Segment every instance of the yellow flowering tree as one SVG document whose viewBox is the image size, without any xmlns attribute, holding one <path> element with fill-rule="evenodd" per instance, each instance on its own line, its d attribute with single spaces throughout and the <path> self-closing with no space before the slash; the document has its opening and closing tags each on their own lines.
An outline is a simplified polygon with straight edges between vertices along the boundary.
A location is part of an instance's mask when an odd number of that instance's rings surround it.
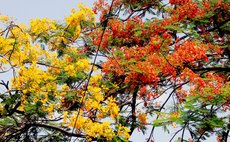
<svg viewBox="0 0 230 142">
<path fill-rule="evenodd" d="M 114 97 L 108 93 L 108 90 L 117 89 L 115 85 L 108 85 L 102 77 L 102 74 L 92 62 L 88 54 L 84 52 L 83 44 L 85 35 L 83 31 L 95 27 L 95 14 L 91 9 L 79 3 L 78 9 L 73 9 L 68 17 L 65 18 L 63 23 L 47 18 L 37 19 L 31 19 L 30 25 L 25 25 L 21 23 L 14 23 L 13 18 L 3 15 L 0 16 L 0 20 L 2 24 L 0 35 L 0 77 L 1 81 L 0 108 L 0 141 L 30 141 L 34 140 L 39 141 L 67 141 L 74 137 L 78 137 L 88 140 L 112 140 L 117 136 L 125 140 L 129 138 L 129 129 L 116 123 L 116 117 L 118 117 L 119 108 Z M 7 80 L 8 76 L 12 79 Z"/>
</svg>

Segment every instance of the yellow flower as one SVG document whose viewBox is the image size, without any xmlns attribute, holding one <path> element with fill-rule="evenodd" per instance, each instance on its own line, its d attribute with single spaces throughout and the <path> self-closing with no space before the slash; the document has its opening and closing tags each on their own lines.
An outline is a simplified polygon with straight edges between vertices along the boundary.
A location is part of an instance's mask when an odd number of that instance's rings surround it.
<svg viewBox="0 0 230 142">
<path fill-rule="evenodd" d="M 11 32 L 12 32 L 13 36 L 17 39 L 18 43 L 16 43 L 20 45 L 23 44 L 27 44 L 29 43 L 31 38 L 29 34 L 26 32 L 25 31 L 27 30 L 27 26 L 21 23 L 17 25 L 19 26 L 18 27 L 14 27 Z"/>
<path fill-rule="evenodd" d="M 108 105 L 108 110 L 109 108 L 110 115 L 112 118 L 116 118 L 118 115 L 119 111 L 119 107 L 117 106 L 115 98 L 109 97 L 107 101 Z"/>
<path fill-rule="evenodd" d="M 95 23 L 95 15 L 93 11 L 92 10 L 81 3 L 78 4 L 78 9 L 79 9 L 78 11 L 74 9 L 71 10 L 71 12 L 70 16 L 69 16 L 65 18 L 67 25 L 74 28 L 75 30 L 75 38 L 78 38 L 80 35 L 81 28 L 80 26 L 80 22 L 82 21 L 86 21 L 90 22 Z"/>
<path fill-rule="evenodd" d="M 98 109 L 99 107 L 99 103 L 96 101 L 91 101 L 93 102 L 89 105 L 94 109 Z"/>
<path fill-rule="evenodd" d="M 23 111 L 25 111 L 23 106 L 19 106 L 18 109 L 18 110 Z"/>
<path fill-rule="evenodd" d="M 179 118 L 179 112 L 174 112 L 170 114 L 170 118 Z"/>
<path fill-rule="evenodd" d="M 44 18 L 40 19 L 31 19 L 30 22 L 31 28 L 31 32 L 37 35 L 44 32 L 47 32 L 51 30 L 55 30 L 56 29 L 55 22 L 55 21 L 48 18 Z"/>
<path fill-rule="evenodd" d="M 176 128 L 177 126 L 175 122 L 172 123 L 173 128 Z"/>
<path fill-rule="evenodd" d="M 98 87 L 88 86 L 88 89 L 89 93 L 95 96 L 102 94 L 100 93 L 101 89 L 101 88 Z M 98 98 L 97 100 L 101 100 L 101 97 L 100 99 Z"/>
<path fill-rule="evenodd" d="M 75 127 L 76 129 L 79 129 L 84 126 L 84 123 L 86 122 L 85 118 L 81 116 L 78 117 L 77 121 L 76 121 L 76 116 L 71 116 L 71 120 L 70 121 L 71 121 L 70 126 L 74 127 L 74 124 L 75 124 Z M 87 121 L 89 121 L 87 120 Z M 76 122 L 76 123 L 75 123 Z"/>
<path fill-rule="evenodd" d="M 110 89 L 105 85 L 101 85 L 102 90 L 107 91 Z"/>
<path fill-rule="evenodd" d="M 68 85 L 67 84 L 63 84 L 65 85 L 62 85 L 62 90 L 64 91 L 68 91 L 70 89 Z"/>
<path fill-rule="evenodd" d="M 123 126 L 119 124 L 118 127 L 118 133 L 117 131 L 118 136 L 119 136 L 127 140 L 130 138 L 129 132 L 131 131 L 126 127 Z"/>
<path fill-rule="evenodd" d="M 102 78 L 101 74 L 97 74 L 99 75 L 95 75 L 90 78 L 90 84 L 98 83 Z"/>
<path fill-rule="evenodd" d="M 78 71 L 83 70 L 88 71 L 90 66 L 90 64 L 88 60 L 86 59 L 81 59 L 76 62 L 76 66 L 77 70 L 80 70 Z"/>
<path fill-rule="evenodd" d="M 67 72 L 70 77 L 72 77 L 76 76 L 75 69 L 75 67 L 71 64 L 69 65 L 68 65 L 64 68 L 66 72 Z"/>
<path fill-rule="evenodd" d="M 88 21 L 92 20 L 94 23 L 95 19 L 95 15 L 93 11 L 92 10 L 81 3 L 79 3 L 78 6 L 79 11 L 77 11 L 74 9 L 71 10 L 71 13 L 69 17 L 66 17 L 66 21 L 68 25 L 75 27 L 78 25 L 79 25 L 80 21 Z"/>
<path fill-rule="evenodd" d="M 2 104 L 0 102 L 0 114 L 3 110 L 4 109 Z"/>
<path fill-rule="evenodd" d="M 67 121 L 67 116 L 68 112 L 67 111 L 63 111 L 63 123 L 66 123 Z"/>
<path fill-rule="evenodd" d="M 9 21 L 9 17 L 5 15 L 1 15 L 0 17 L 0 21 L 5 22 Z"/>
</svg>

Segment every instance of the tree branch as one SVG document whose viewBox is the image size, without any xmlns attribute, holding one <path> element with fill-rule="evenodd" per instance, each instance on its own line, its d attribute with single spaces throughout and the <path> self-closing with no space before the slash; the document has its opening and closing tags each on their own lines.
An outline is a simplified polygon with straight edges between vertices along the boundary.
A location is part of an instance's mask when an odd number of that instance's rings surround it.
<svg viewBox="0 0 230 142">
<path fill-rule="evenodd" d="M 138 87 L 136 87 L 133 94 L 131 107 L 132 111 L 132 116 L 131 114 L 132 122 L 130 130 L 130 133 L 129 134 L 131 135 L 136 127 L 136 117 L 137 119 L 136 114 L 136 102 L 138 91 Z"/>
<path fill-rule="evenodd" d="M 37 127 L 47 128 L 58 131 L 67 136 L 80 137 L 85 138 L 86 136 L 82 134 L 79 134 L 68 132 L 60 128 L 53 126 L 44 124 L 36 123 L 29 123 L 31 124 L 26 124 L 30 127 L 34 127 L 32 126 Z"/>
</svg>

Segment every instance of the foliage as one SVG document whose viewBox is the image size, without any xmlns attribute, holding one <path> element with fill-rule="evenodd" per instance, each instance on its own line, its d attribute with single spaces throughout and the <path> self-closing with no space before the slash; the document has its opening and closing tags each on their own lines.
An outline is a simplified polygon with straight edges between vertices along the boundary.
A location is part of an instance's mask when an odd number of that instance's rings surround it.
<svg viewBox="0 0 230 142">
<path fill-rule="evenodd" d="M 216 135 L 218 141 L 228 142 L 230 124 L 229 105 L 230 101 L 229 62 L 230 51 L 229 42 L 229 22 L 230 18 L 229 11 L 230 3 L 226 0 L 169 0 L 169 4 L 164 1 L 140 0 L 96 0 L 93 10 L 80 3 L 77 9 L 73 9 L 68 17 L 61 23 L 48 18 L 36 19 L 31 19 L 29 26 L 15 22 L 7 16 L 1 15 L 2 28 L 0 34 L 0 59 L 1 87 L 2 91 L 0 95 L 0 141 L 71 141 L 72 137 L 84 141 L 128 141 L 135 129 L 141 130 L 145 134 L 148 125 L 153 126 L 147 141 L 153 141 L 155 127 L 161 127 L 170 132 L 169 127 L 180 128 L 172 137 L 171 142 L 176 136 L 182 141 L 201 141 L 212 135 Z M 101 18 L 96 22 L 95 13 Z M 189 133 L 191 137 L 185 137 L 185 132 Z M 6 76 L 12 76 L 10 80 L 6 80 Z"/>
</svg>

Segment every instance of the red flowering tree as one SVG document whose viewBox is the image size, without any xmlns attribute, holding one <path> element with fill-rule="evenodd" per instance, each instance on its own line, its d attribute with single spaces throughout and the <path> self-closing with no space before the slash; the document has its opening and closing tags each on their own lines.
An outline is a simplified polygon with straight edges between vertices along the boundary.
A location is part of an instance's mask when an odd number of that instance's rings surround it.
<svg viewBox="0 0 230 142">
<path fill-rule="evenodd" d="M 173 136 L 170 141 L 178 134 L 182 142 L 189 139 L 184 137 L 185 132 L 190 134 L 190 141 L 200 141 L 214 135 L 218 137 L 218 141 L 227 141 L 230 126 L 229 119 L 229 103 L 230 99 L 229 82 L 229 49 L 229 22 L 230 18 L 229 11 L 230 2 L 222 0 L 199 1 L 193 0 L 179 0 L 159 1 L 145 0 L 141 1 L 137 0 L 116 0 L 110 1 L 100 0 L 95 3 L 94 12 L 100 15 L 101 29 L 100 27 L 89 33 L 93 43 L 89 52 L 98 52 L 107 59 L 100 64 L 105 79 L 110 83 L 118 85 L 120 89 L 110 94 L 115 96 L 120 107 L 120 116 L 117 121 L 130 129 L 130 135 L 136 129 L 140 129 L 144 132 L 147 125 L 151 123 L 152 127 L 151 133 L 147 141 L 151 141 L 154 136 L 154 127 L 164 127 L 167 129 L 169 125 L 180 128 Z"/>
<path fill-rule="evenodd" d="M 167 1 L 155 0 L 97 0 L 94 5 L 93 11 L 83 6 L 79 5 L 79 11 L 74 10 L 63 24 L 48 19 L 32 20 L 29 29 L 9 21 L 6 17 L 2 17 L 7 26 L 1 33 L 0 43 L 5 46 L 0 46 L 1 69 L 3 73 L 13 70 L 13 79 L 11 83 L 2 80 L 1 84 L 6 90 L 0 97 L 0 137 L 2 141 L 17 140 L 71 141 L 72 137 L 88 141 L 128 141 L 134 130 L 139 130 L 141 134 L 150 131 L 147 141 L 154 141 L 154 132 L 156 127 L 161 127 L 172 133 L 171 141 L 177 138 L 182 142 L 187 141 L 199 142 L 209 137 L 215 136 L 219 142 L 228 142 L 230 126 L 230 81 L 230 66 L 229 62 L 230 50 L 229 42 L 230 16 L 229 12 L 230 2 L 226 0 L 171 0 Z M 99 23 L 94 23 L 93 12 L 98 15 Z M 150 130 L 146 126 L 151 126 Z"/>
</svg>

